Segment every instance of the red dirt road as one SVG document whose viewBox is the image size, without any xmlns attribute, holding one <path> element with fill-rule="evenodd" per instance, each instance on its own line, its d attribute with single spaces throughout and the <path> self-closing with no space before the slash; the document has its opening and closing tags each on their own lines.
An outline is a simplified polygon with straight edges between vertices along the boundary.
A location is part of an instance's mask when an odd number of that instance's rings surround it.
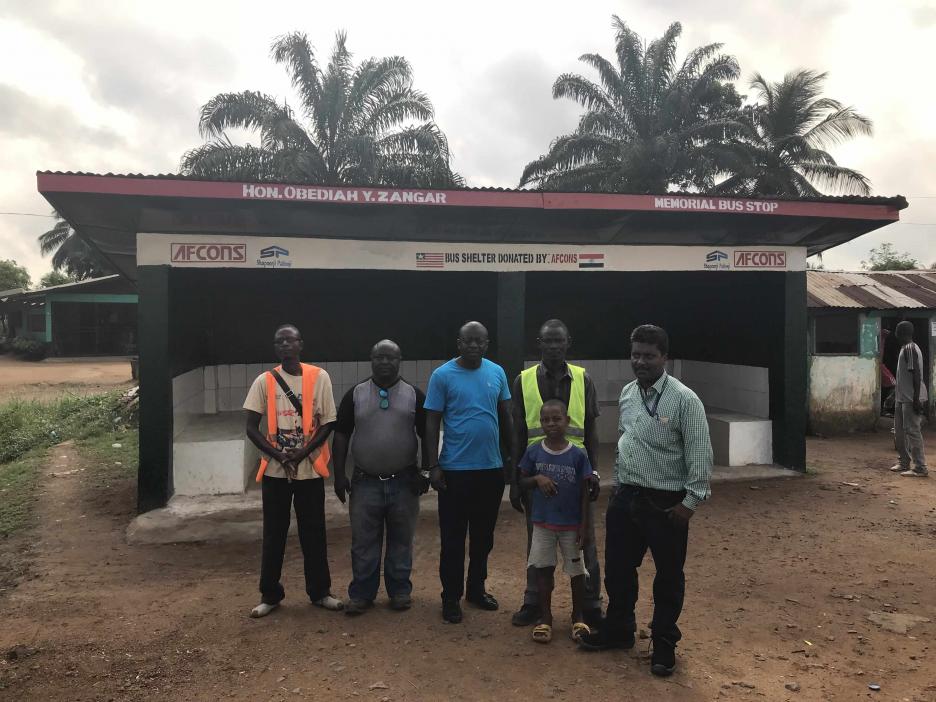
<svg viewBox="0 0 936 702">
<path fill-rule="evenodd" d="M 0 403 L 12 398 L 46 400 L 59 398 L 66 392 L 84 395 L 104 392 L 129 383 L 131 379 L 130 362 L 125 358 L 113 358 L 63 360 L 49 359 L 40 362 L 22 361 L 8 354 L 0 356 Z"/>
<path fill-rule="evenodd" d="M 645 656 L 647 641 L 638 642 L 638 651 L 589 654 L 577 651 L 561 629 L 548 647 L 531 642 L 528 630 L 513 628 L 509 620 L 522 592 L 524 532 L 520 515 L 502 508 L 488 584 L 503 606 L 494 614 L 467 608 L 463 625 L 444 625 L 439 616 L 437 568 L 438 538 L 434 515 L 423 516 L 417 538 L 414 607 L 409 613 L 393 613 L 382 602 L 357 620 L 311 607 L 303 598 L 297 542 L 288 544 L 285 606 L 265 620 L 246 617 L 255 601 L 259 545 L 188 545 L 130 548 L 123 542 L 123 529 L 132 515 L 133 487 L 128 481 L 95 492 L 83 485 L 81 474 L 47 479 L 40 503 L 40 525 L 33 534 L 31 577 L 0 597 L 0 653 L 10 652 L 0 666 L 0 699 L 29 700 L 491 700 L 506 702 L 543 698 L 562 700 L 936 700 L 936 663 L 931 645 L 936 631 L 936 480 L 905 479 L 890 474 L 889 434 L 809 441 L 810 462 L 819 474 L 795 480 L 721 485 L 692 522 L 679 672 L 670 681 L 651 678 Z M 328 533 L 335 593 L 343 596 L 349 577 L 349 529 Z M 899 635 L 867 620 L 871 612 L 893 612 L 930 619 Z M 637 618 L 649 621 L 652 562 L 648 557 L 641 574 L 644 589 Z M 53 449 L 49 472 L 80 465 L 68 446 Z M 556 606 L 557 624 L 566 622 L 567 588 L 560 588 Z"/>
</svg>

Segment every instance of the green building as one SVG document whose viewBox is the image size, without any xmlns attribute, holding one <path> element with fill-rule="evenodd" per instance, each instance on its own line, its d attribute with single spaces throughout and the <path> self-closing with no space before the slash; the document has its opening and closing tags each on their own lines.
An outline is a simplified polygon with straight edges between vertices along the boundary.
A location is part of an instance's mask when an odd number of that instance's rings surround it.
<svg viewBox="0 0 936 702">
<path fill-rule="evenodd" d="M 88 356 L 131 355 L 136 349 L 137 313 L 138 298 L 133 281 L 116 274 L 37 290 L 0 292 L 0 315 L 4 316 L 8 338 L 22 337 L 49 344 L 49 356 Z"/>
</svg>

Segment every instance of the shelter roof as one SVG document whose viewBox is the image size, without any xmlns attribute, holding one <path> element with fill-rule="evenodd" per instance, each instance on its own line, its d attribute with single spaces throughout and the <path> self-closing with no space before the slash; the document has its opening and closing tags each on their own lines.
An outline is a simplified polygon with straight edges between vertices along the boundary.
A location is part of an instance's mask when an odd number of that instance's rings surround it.
<svg viewBox="0 0 936 702">
<path fill-rule="evenodd" d="M 893 309 L 936 309 L 936 272 L 929 271 L 853 272 L 834 272 L 811 270 L 807 272 L 807 295 L 809 308 L 841 308 L 882 310 Z"/>
<path fill-rule="evenodd" d="M 489 188 L 468 188 L 445 190 L 208 180 L 172 175 L 124 175 L 63 172 L 38 172 L 37 188 L 82 237 L 127 276 L 135 278 L 136 233 L 217 234 L 450 242 L 731 246 L 803 246 L 813 255 L 898 220 L 908 202 L 902 197 L 823 197 L 811 199 L 732 198 L 685 193 L 644 194 L 551 192 Z"/>
</svg>

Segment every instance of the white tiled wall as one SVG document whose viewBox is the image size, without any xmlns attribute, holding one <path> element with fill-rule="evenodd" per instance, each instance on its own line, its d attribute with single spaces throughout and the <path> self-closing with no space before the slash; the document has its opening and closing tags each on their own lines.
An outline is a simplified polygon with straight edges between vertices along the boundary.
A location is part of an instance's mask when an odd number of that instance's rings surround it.
<svg viewBox="0 0 936 702">
<path fill-rule="evenodd" d="M 189 416 L 241 410 L 250 386 L 259 375 L 274 366 L 268 363 L 254 363 L 207 366 L 191 370 L 173 379 L 174 436 L 178 436 L 190 423 Z M 359 382 L 370 376 L 370 361 L 365 361 L 317 362 L 330 376 L 336 405 L 340 402 L 346 392 Z M 403 361 L 400 374 L 425 392 L 432 371 L 447 361 L 442 359 Z"/>
<path fill-rule="evenodd" d="M 767 368 L 682 360 L 679 379 L 696 392 L 707 408 L 715 408 L 766 419 L 769 418 L 769 377 Z"/>
</svg>

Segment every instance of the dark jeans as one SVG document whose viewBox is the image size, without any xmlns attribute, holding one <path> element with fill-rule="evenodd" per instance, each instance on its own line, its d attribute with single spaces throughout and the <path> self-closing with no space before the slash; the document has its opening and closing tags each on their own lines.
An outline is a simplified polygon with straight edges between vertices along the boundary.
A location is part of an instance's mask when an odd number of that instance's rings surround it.
<svg viewBox="0 0 936 702">
<path fill-rule="evenodd" d="M 590 517 L 590 543 L 584 550 L 584 564 L 588 574 L 585 587 L 585 597 L 583 606 L 585 610 L 601 608 L 601 575 L 595 538 L 595 502 L 589 502 Z M 526 577 L 526 588 L 524 594 L 523 604 L 538 606 L 539 602 L 536 568 L 528 567 Z M 530 491 L 523 491 L 522 494 L 527 532 L 527 557 L 529 557 L 533 528 Z"/>
<path fill-rule="evenodd" d="M 674 644 L 682 638 L 677 623 L 684 601 L 685 585 L 684 566 L 687 550 L 688 528 L 678 526 L 671 522 L 665 510 L 683 500 L 683 493 L 666 493 L 623 485 L 612 499 L 607 510 L 606 525 L 605 584 L 609 601 L 606 618 L 607 633 L 614 638 L 622 638 L 636 631 L 635 605 L 638 597 L 638 569 L 648 548 L 651 552 L 657 572 L 653 582 L 654 610 L 651 625 L 653 637 L 662 637 Z"/>
<path fill-rule="evenodd" d="M 443 600 L 459 600 L 466 592 L 470 596 L 483 594 L 487 575 L 487 560 L 494 543 L 494 531 L 505 485 L 503 468 L 478 470 L 444 471 L 447 488 L 438 495 L 438 509 L 441 543 L 441 549 L 439 570 Z M 466 535 L 469 539 L 469 561 L 467 581 L 465 583 L 465 545 Z"/>
<path fill-rule="evenodd" d="M 352 532 L 352 563 L 353 579 L 348 588 L 349 598 L 356 600 L 373 601 L 376 597 L 380 580 L 381 553 L 386 529 L 386 552 L 384 564 L 384 580 L 387 593 L 390 597 L 408 595 L 412 592 L 411 576 L 414 537 L 419 511 L 419 498 L 414 489 L 414 471 L 386 480 L 368 477 L 357 471 L 353 477 L 349 508 Z"/>
<path fill-rule="evenodd" d="M 299 538 L 303 555 L 306 591 L 311 600 L 315 601 L 329 594 L 330 586 L 330 575 L 328 566 L 324 506 L 324 479 L 294 480 L 264 476 L 262 480 L 263 524 L 263 533 L 260 588 L 263 603 L 278 604 L 286 595 L 280 581 L 291 512 L 291 504 L 295 507 Z"/>
</svg>

